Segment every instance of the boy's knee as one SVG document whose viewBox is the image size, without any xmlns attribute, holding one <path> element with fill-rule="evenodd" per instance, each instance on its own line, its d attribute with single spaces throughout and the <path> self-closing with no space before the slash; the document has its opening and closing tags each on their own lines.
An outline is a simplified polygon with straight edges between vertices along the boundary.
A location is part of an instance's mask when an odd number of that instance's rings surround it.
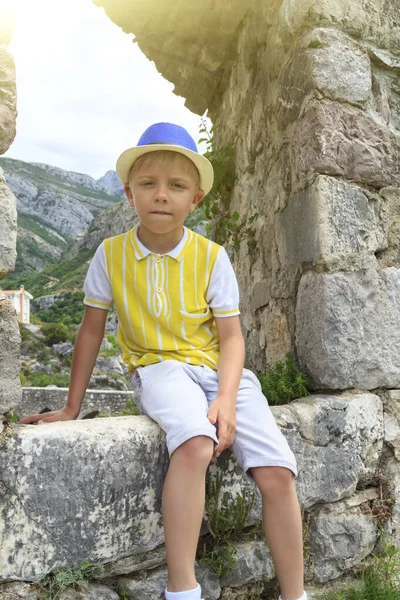
<svg viewBox="0 0 400 600">
<path fill-rule="evenodd" d="M 251 469 L 255 481 L 260 491 L 263 496 L 275 495 L 281 493 L 289 492 L 294 485 L 294 473 L 289 469 L 284 467 L 274 466 L 267 466 L 263 467 L 256 467 Z"/>
<path fill-rule="evenodd" d="M 173 454 L 174 460 L 178 460 L 187 466 L 195 468 L 200 467 L 207 467 L 212 457 L 214 449 L 214 441 L 210 438 L 206 436 L 197 436 L 188 440 L 178 447 Z"/>
</svg>

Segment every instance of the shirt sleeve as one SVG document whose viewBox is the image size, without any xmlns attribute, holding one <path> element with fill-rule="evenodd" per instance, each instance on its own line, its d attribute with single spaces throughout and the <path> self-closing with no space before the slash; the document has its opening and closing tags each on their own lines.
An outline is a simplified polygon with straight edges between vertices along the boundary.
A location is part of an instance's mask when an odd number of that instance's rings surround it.
<svg viewBox="0 0 400 600">
<path fill-rule="evenodd" d="M 102 242 L 98 248 L 90 264 L 83 287 L 85 296 L 83 301 L 86 305 L 107 310 L 111 309 L 113 302 L 113 298 L 112 289 L 107 270 L 104 242 Z"/>
<path fill-rule="evenodd" d="M 206 297 L 207 302 L 213 313 L 214 317 L 226 317 L 235 316 L 240 314 L 239 307 L 239 291 L 236 276 L 228 256 L 224 248 L 221 247 L 218 254 L 210 279 Z"/>
</svg>

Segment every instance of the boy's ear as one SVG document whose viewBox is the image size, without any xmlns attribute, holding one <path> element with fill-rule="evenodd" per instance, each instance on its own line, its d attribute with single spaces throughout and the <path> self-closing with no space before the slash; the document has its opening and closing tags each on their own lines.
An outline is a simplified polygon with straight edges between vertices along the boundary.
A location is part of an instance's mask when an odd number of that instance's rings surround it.
<svg viewBox="0 0 400 600">
<path fill-rule="evenodd" d="M 124 190 L 127 197 L 130 205 L 133 207 L 135 206 L 134 204 L 134 200 L 131 188 L 130 188 L 129 184 L 124 184 Z"/>
<path fill-rule="evenodd" d="M 205 196 L 205 194 L 202 190 L 198 190 L 198 191 L 194 197 L 192 203 L 190 210 L 193 211 L 197 205 L 201 203 L 201 202 Z"/>
</svg>

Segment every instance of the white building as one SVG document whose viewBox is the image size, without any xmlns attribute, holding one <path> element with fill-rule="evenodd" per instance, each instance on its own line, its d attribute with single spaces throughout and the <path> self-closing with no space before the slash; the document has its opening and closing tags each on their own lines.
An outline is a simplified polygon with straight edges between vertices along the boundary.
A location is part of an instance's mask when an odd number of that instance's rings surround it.
<svg viewBox="0 0 400 600">
<path fill-rule="evenodd" d="M 16 310 L 19 321 L 25 324 L 30 324 L 30 301 L 34 297 L 23 288 L 25 287 L 21 285 L 19 290 L 2 290 L 1 293 L 7 296 L 8 299 L 12 304 Z"/>
</svg>

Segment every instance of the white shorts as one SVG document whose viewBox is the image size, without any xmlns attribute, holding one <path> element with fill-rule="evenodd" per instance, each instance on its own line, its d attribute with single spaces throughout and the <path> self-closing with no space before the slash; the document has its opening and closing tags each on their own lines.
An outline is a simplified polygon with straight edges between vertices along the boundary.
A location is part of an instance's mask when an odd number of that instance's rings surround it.
<svg viewBox="0 0 400 600">
<path fill-rule="evenodd" d="M 166 435 L 169 456 L 182 444 L 193 437 L 203 435 L 212 438 L 217 446 L 218 442 L 216 427 L 209 422 L 207 415 L 210 404 L 216 399 L 219 387 L 217 372 L 206 366 L 195 366 L 172 360 L 168 360 L 143 367 L 138 367 L 132 376 L 132 386 L 135 393 L 135 401 L 140 412 L 157 422 Z M 236 410 L 236 435 L 231 448 L 239 464 L 246 473 L 251 467 L 268 466 L 279 466 L 289 468 L 297 477 L 297 466 L 296 459 L 285 438 L 278 427 L 256 376 L 248 369 L 244 368 L 238 392 Z"/>
</svg>

